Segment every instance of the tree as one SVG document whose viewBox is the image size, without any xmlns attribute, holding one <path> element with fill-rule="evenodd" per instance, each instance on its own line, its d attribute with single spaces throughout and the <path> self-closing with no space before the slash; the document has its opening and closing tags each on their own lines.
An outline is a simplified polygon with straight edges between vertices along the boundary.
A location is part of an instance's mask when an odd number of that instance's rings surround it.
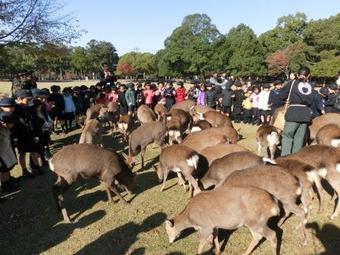
<svg viewBox="0 0 340 255">
<path fill-rule="evenodd" d="M 307 25 L 307 16 L 303 13 L 298 12 L 294 15 L 285 16 L 278 18 L 276 27 L 275 28 L 264 33 L 258 38 L 260 42 L 264 48 L 266 55 L 270 54 L 279 50 L 281 50 L 287 47 L 291 44 L 298 42 L 303 41 L 304 35 L 304 31 Z"/>
<path fill-rule="evenodd" d="M 51 43 L 55 43 L 59 44 L 64 42 L 69 43 L 80 36 L 80 32 L 76 24 L 76 21 L 74 17 L 70 15 L 57 15 L 63 7 L 52 0 L 4 0 L 0 2 L 0 47 L 7 45 L 21 43 L 35 43 L 40 44 Z"/>
<path fill-rule="evenodd" d="M 262 47 L 259 43 L 253 30 L 243 24 L 241 24 L 236 27 L 231 29 L 226 36 L 226 40 L 225 44 L 231 52 L 231 55 L 229 59 L 227 68 L 232 75 L 241 76 L 246 76 L 255 75 L 262 76 L 266 74 L 265 61 Z"/>
<path fill-rule="evenodd" d="M 116 49 L 111 42 L 103 41 L 92 40 L 87 43 L 86 49 L 87 55 L 89 61 L 88 66 L 90 71 L 95 73 L 96 74 L 101 71 L 101 64 L 105 62 L 106 63 L 112 68 L 114 68 L 118 62 L 118 54 L 116 53 Z"/>
<path fill-rule="evenodd" d="M 87 53 L 86 48 L 82 47 L 76 47 L 72 49 L 71 56 L 71 64 L 73 71 L 79 74 L 83 77 L 87 73 L 89 69 L 90 61 Z"/>
<path fill-rule="evenodd" d="M 221 36 L 215 25 L 211 24 L 211 19 L 205 14 L 193 14 L 185 17 L 181 25 L 175 29 L 169 37 L 164 42 L 165 47 L 161 61 L 158 57 L 158 63 L 162 63 L 163 66 L 166 66 L 172 71 L 167 74 L 172 76 L 181 75 L 189 75 L 198 74 L 203 75 L 208 73 L 212 69 L 209 65 L 211 57 L 213 53 L 213 48 L 212 46 Z"/>
<path fill-rule="evenodd" d="M 117 68 L 117 74 L 126 76 L 130 76 L 134 75 L 135 71 L 131 64 L 127 63 L 118 63 Z"/>
<path fill-rule="evenodd" d="M 153 54 L 149 53 L 130 52 L 125 54 L 119 59 L 119 61 L 117 67 L 117 74 L 120 75 L 133 76 L 137 76 L 141 75 L 145 78 L 146 75 L 149 75 L 156 74 L 156 67 L 155 57 Z"/>
<path fill-rule="evenodd" d="M 333 58 L 324 60 L 321 61 L 312 66 L 311 70 L 311 74 L 315 77 L 334 78 L 339 71 L 340 69 L 340 56 L 338 56 Z"/>
<path fill-rule="evenodd" d="M 275 76 L 279 75 L 283 73 L 287 74 L 288 70 L 289 62 L 289 60 L 285 53 L 281 51 L 276 51 L 278 52 L 273 53 L 267 57 L 266 61 L 268 66 L 268 74 L 271 75 Z"/>
</svg>

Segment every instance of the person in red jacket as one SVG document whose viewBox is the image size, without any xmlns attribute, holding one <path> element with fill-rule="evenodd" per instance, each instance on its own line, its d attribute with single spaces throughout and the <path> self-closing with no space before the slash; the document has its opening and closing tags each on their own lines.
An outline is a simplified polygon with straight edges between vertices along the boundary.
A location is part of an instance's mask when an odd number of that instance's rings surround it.
<svg viewBox="0 0 340 255">
<path fill-rule="evenodd" d="M 184 87 L 184 83 L 181 81 L 180 81 L 176 84 L 179 86 L 176 90 L 176 98 L 175 96 L 176 103 L 178 103 L 184 101 L 186 96 L 186 89 Z"/>
</svg>

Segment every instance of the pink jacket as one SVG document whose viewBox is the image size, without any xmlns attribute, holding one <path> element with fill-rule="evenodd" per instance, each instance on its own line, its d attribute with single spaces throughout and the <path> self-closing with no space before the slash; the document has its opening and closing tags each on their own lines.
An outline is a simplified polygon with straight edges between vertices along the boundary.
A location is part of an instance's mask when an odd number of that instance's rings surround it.
<svg viewBox="0 0 340 255">
<path fill-rule="evenodd" d="M 152 89 L 148 89 L 143 91 L 145 99 L 145 103 L 148 104 L 152 104 L 153 102 L 154 91 Z"/>
</svg>

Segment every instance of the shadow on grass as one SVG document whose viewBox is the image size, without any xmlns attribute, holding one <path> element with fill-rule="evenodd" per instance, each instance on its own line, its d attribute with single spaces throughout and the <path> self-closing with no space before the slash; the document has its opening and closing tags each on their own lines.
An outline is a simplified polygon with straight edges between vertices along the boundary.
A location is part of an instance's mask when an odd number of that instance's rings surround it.
<svg viewBox="0 0 340 255">
<path fill-rule="evenodd" d="M 317 222 L 314 222 L 307 224 L 307 228 L 309 228 L 313 230 L 313 234 L 318 238 L 323 245 L 325 249 L 326 250 L 318 255 L 334 255 L 339 254 L 340 248 L 340 229 L 337 225 L 329 224 L 330 223 L 323 225 L 321 229 L 320 226 Z"/>
<path fill-rule="evenodd" d="M 102 235 L 96 240 L 88 244 L 76 253 L 74 253 L 78 255 L 93 254 L 126 254 L 131 246 L 138 240 L 138 234 L 142 233 L 147 232 L 157 227 L 163 223 L 167 216 L 163 213 L 158 212 L 152 215 L 147 218 L 140 224 L 134 222 L 130 222 L 119 227 Z M 145 254 L 145 248 L 139 248 L 131 254 L 140 255 Z"/>
</svg>

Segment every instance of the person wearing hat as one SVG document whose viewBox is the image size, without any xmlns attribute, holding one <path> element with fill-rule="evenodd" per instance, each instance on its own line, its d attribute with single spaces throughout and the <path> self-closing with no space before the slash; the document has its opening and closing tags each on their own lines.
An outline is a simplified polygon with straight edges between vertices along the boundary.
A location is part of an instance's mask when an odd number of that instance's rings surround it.
<svg viewBox="0 0 340 255">
<path fill-rule="evenodd" d="M 9 97 L 5 97 L 0 100 L 0 107 L 1 111 L 6 112 L 14 112 L 16 104 L 15 100 L 13 98 Z"/>
<path fill-rule="evenodd" d="M 177 83 L 178 87 L 176 90 L 176 94 L 175 99 L 176 103 L 179 103 L 185 100 L 186 94 L 186 89 L 184 87 L 184 83 L 181 81 L 180 81 Z"/>
<path fill-rule="evenodd" d="M 338 87 L 336 83 L 332 83 L 327 86 L 328 88 L 329 93 L 328 94 L 327 99 L 325 102 L 325 112 L 328 113 L 340 112 L 339 106 L 338 108 L 336 104 L 337 103 L 338 93 Z"/>
<path fill-rule="evenodd" d="M 268 103 L 271 109 L 271 115 L 273 115 L 277 108 L 281 107 L 285 104 L 284 103 L 281 98 L 280 95 L 281 90 L 282 86 L 282 82 L 279 80 L 275 80 L 273 84 L 274 86 L 274 90 L 273 88 L 270 92 L 269 98 L 269 102 Z"/>
<path fill-rule="evenodd" d="M 284 128 L 282 134 L 282 149 L 281 156 L 285 156 L 298 151 L 304 146 L 305 138 L 307 127 L 310 122 L 312 117 L 312 113 L 311 106 L 313 102 L 314 97 L 312 91 L 313 89 L 311 85 L 308 81 L 310 76 L 310 69 L 307 67 L 301 67 L 298 73 L 297 80 L 293 80 L 287 83 L 282 89 L 282 94 L 280 95 L 282 100 L 288 100 L 289 105 L 287 111 L 285 115 L 285 123 Z"/>
<path fill-rule="evenodd" d="M 133 83 L 129 83 L 127 86 L 128 88 L 125 94 L 125 98 L 128 106 L 128 114 L 130 114 L 131 115 L 134 111 L 136 103 L 135 92 L 134 88 L 134 84 Z"/>
<path fill-rule="evenodd" d="M 13 127 L 15 120 L 14 114 L 11 112 L 0 112 L 0 177 L 1 187 L 3 192 L 14 192 L 18 190 L 18 187 L 11 181 L 10 176 L 10 172 L 14 167 L 17 163 L 17 160 L 11 144 L 11 134 L 10 129 Z"/>
<path fill-rule="evenodd" d="M 32 109 L 34 105 L 31 101 L 33 97 L 30 90 L 20 90 L 16 92 L 17 98 L 17 104 L 14 113 L 18 120 L 15 124 L 12 130 L 12 140 L 14 145 L 17 149 L 19 154 L 19 162 L 22 169 L 24 178 L 32 178 L 34 175 L 27 170 L 26 159 L 26 154 L 29 153 L 35 166 L 39 167 L 40 157 L 37 147 L 37 143 L 39 142 L 39 135 L 40 131 L 35 122 Z"/>
</svg>

